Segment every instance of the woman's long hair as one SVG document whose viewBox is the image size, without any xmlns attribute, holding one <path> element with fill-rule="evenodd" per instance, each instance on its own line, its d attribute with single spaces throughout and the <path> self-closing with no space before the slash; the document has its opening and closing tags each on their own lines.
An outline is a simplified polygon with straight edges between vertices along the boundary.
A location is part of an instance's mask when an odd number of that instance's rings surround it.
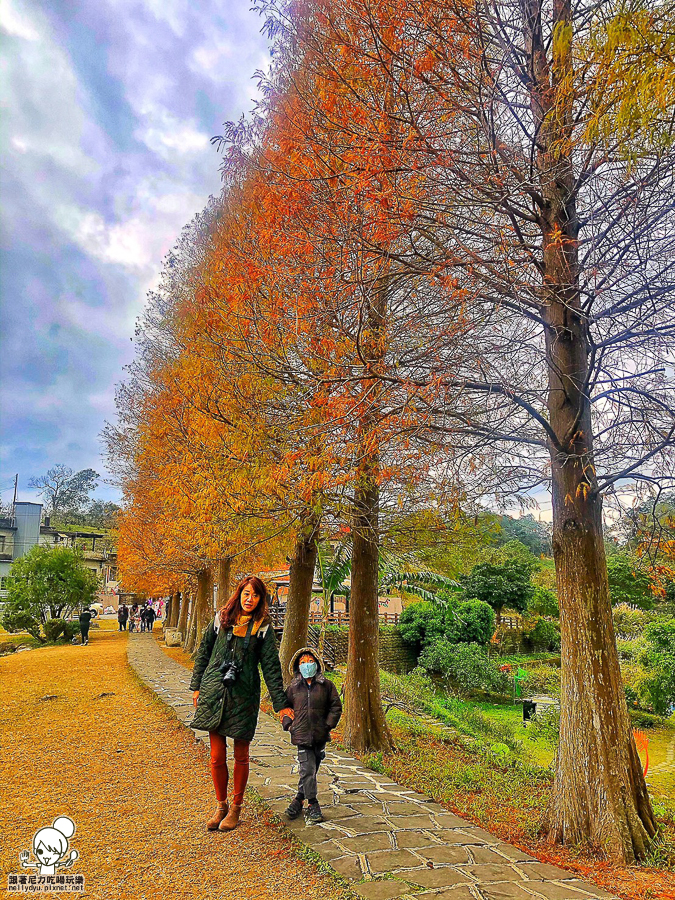
<svg viewBox="0 0 675 900">
<path fill-rule="evenodd" d="M 241 581 L 225 605 L 220 609 L 218 614 L 222 628 L 235 625 L 239 616 L 245 614 L 241 605 L 241 595 L 244 588 L 249 584 L 254 593 L 261 597 L 253 613 L 254 621 L 261 621 L 268 616 L 269 608 L 269 596 L 267 588 L 263 581 L 255 576 L 248 576 Z"/>
</svg>

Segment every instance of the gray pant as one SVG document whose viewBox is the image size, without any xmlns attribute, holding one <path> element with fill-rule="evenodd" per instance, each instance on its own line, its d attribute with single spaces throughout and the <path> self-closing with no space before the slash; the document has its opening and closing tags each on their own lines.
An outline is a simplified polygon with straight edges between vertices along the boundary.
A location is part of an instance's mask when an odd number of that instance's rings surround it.
<svg viewBox="0 0 675 900">
<path fill-rule="evenodd" d="M 321 763 L 325 757 L 325 743 L 310 745 L 299 745 L 297 749 L 298 753 L 299 773 L 298 797 L 312 801 L 317 798 L 317 773 Z"/>
</svg>

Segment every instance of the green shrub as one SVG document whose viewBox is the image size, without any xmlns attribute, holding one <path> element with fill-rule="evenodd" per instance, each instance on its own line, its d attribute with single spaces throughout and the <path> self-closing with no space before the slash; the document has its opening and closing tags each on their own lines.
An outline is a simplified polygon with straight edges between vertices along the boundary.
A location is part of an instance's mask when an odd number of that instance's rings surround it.
<svg viewBox="0 0 675 900">
<path fill-rule="evenodd" d="M 554 591 L 538 585 L 534 585 L 534 595 L 529 607 L 531 611 L 540 614 L 538 615 L 557 617 L 559 616 L 559 605 L 557 596 Z"/>
<path fill-rule="evenodd" d="M 494 613 L 488 604 L 477 600 L 463 601 L 454 599 L 443 605 L 425 601 L 413 604 L 405 608 L 401 615 L 398 628 L 403 640 L 419 654 L 424 649 L 443 641 L 453 644 L 471 643 L 486 644 L 492 636 L 494 628 Z"/>
<path fill-rule="evenodd" d="M 447 618 L 448 626 L 445 635 L 449 642 L 454 643 L 478 644 L 483 645 L 489 642 L 494 632 L 495 614 L 491 607 L 486 603 L 479 600 L 471 599 L 450 604 Z"/>
<path fill-rule="evenodd" d="M 647 614 L 642 609 L 633 609 L 626 603 L 622 603 L 613 608 L 613 617 L 615 632 L 619 635 L 626 639 L 633 639 L 641 636 L 649 620 Z"/>
<path fill-rule="evenodd" d="M 53 618 L 48 620 L 44 625 L 44 633 L 48 641 L 56 642 L 63 634 L 67 624 L 65 620 L 61 618 Z"/>
<path fill-rule="evenodd" d="M 70 621 L 66 621 L 66 626 L 64 630 L 64 640 L 68 641 L 72 641 L 73 638 L 81 633 L 78 619 Z M 92 623 L 92 627 L 98 627 L 98 623 Z"/>
<path fill-rule="evenodd" d="M 654 595 L 651 590 L 650 579 L 646 572 L 640 568 L 640 561 L 627 553 L 621 551 L 609 554 L 607 560 L 607 566 L 611 601 L 612 605 L 629 604 L 644 610 L 651 609 L 654 604 Z"/>
<path fill-rule="evenodd" d="M 508 559 L 502 563 L 478 563 L 463 581 L 464 596 L 468 599 L 476 599 L 487 603 L 496 611 L 501 613 L 502 608 L 507 608 L 522 612 L 527 609 L 534 597 L 534 587 L 530 581 L 534 565 L 526 560 L 516 559 Z"/>
<path fill-rule="evenodd" d="M 439 676 L 447 685 L 451 685 L 466 693 L 476 690 L 502 692 L 508 691 L 510 684 L 508 676 L 500 671 L 493 661 L 489 659 L 484 648 L 475 643 L 463 644 L 453 644 L 446 640 L 442 640 L 425 648 L 420 657 L 419 664 L 428 673 Z"/>
<path fill-rule="evenodd" d="M 645 629 L 645 647 L 639 655 L 639 661 L 645 670 L 645 676 L 640 685 L 641 700 L 658 715 L 669 715 L 675 705 L 675 619 L 671 620 L 651 622 Z"/>
<path fill-rule="evenodd" d="M 634 639 L 626 640 L 617 638 L 617 648 L 619 655 L 620 661 L 635 661 L 644 647 L 644 641 L 640 639 Z"/>
<path fill-rule="evenodd" d="M 542 650 L 555 651 L 560 649 L 560 633 L 558 628 L 554 623 L 542 618 L 538 618 L 532 627 L 524 631 L 524 635 L 527 645 L 534 650 Z"/>
<path fill-rule="evenodd" d="M 560 696 L 560 669 L 554 666 L 543 664 L 526 664 L 527 678 L 526 683 L 528 691 L 535 694 L 542 694 L 554 696 Z"/>
<path fill-rule="evenodd" d="M 39 620 L 25 610 L 10 606 L 5 607 L 2 623 L 3 628 L 9 633 L 26 632 L 43 644 L 44 640 L 40 632 L 40 625 Z"/>
<path fill-rule="evenodd" d="M 559 738 L 560 728 L 560 710 L 554 706 L 547 706 L 542 712 L 538 711 L 531 721 L 532 735 L 539 736 L 552 743 L 556 744 Z"/>
</svg>

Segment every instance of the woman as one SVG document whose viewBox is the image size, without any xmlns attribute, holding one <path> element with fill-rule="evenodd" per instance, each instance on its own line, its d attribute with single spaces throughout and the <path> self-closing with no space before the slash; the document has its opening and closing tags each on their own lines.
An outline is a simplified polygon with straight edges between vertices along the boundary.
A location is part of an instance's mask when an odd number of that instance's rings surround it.
<svg viewBox="0 0 675 900">
<path fill-rule="evenodd" d="M 275 634 L 268 615 L 268 594 L 265 584 L 254 575 L 242 580 L 226 604 L 218 612 L 204 633 L 196 658 L 190 687 L 196 712 L 190 727 L 209 731 L 211 750 L 211 770 L 218 804 L 215 814 L 207 823 L 207 830 L 229 831 L 238 825 L 249 771 L 249 745 L 256 731 L 260 699 L 259 663 L 276 713 L 287 706 Z M 226 752 L 226 736 L 234 740 L 234 756 L 232 805 L 228 808 L 227 795 L 229 776 Z"/>
</svg>

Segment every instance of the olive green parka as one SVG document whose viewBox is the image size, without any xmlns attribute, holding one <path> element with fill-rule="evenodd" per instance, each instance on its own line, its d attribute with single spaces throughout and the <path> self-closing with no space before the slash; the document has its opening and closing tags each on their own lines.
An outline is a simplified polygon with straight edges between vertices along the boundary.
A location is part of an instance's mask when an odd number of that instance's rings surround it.
<svg viewBox="0 0 675 900">
<path fill-rule="evenodd" d="M 190 728 L 216 732 L 234 739 L 252 741 L 256 731 L 261 694 L 260 667 L 276 713 L 287 705 L 275 634 L 269 619 L 264 620 L 256 634 L 251 637 L 247 652 L 243 651 L 244 637 L 232 636 L 228 650 L 227 634 L 232 628 L 221 628 L 217 613 L 204 633 L 196 656 L 190 690 L 200 692 L 194 718 L 190 724 Z M 223 675 L 220 668 L 225 660 L 233 660 L 239 665 L 239 672 L 233 686 L 226 688 L 223 684 Z"/>
</svg>

